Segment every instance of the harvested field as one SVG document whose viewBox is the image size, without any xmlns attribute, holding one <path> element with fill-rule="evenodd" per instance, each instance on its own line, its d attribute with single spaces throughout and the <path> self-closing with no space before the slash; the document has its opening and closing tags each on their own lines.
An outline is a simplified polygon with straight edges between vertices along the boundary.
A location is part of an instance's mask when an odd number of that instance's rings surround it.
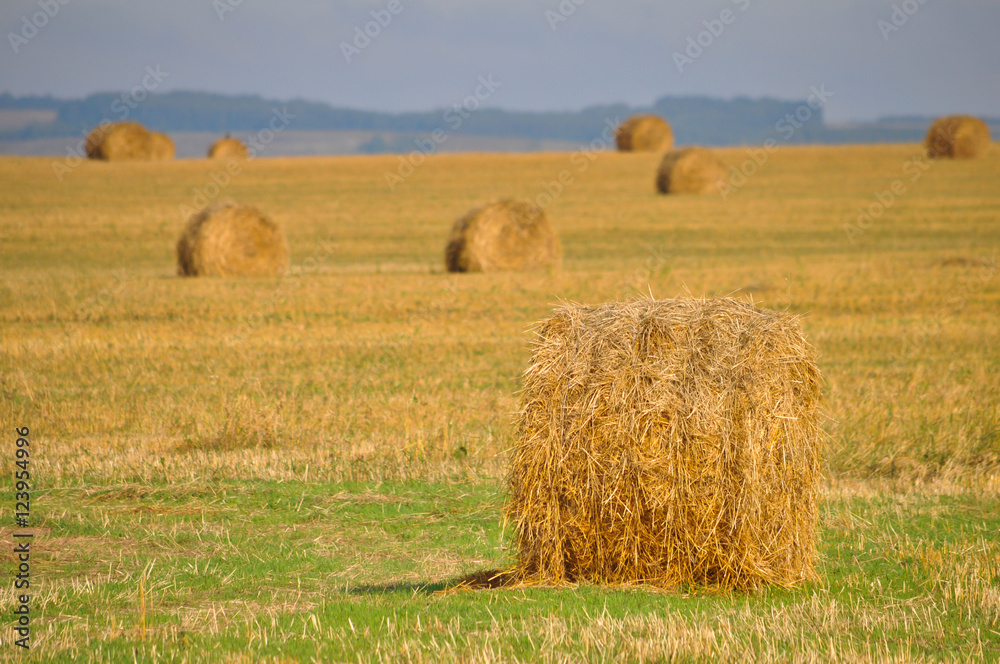
<svg viewBox="0 0 1000 664">
<path fill-rule="evenodd" d="M 117 661 L 517 661 L 824 660 L 834 651 L 845 661 L 991 661 L 1000 657 L 1000 389 L 999 153 L 973 161 L 928 160 L 921 144 L 856 147 L 783 147 L 729 195 L 661 196 L 650 185 L 661 154 L 604 152 L 578 172 L 570 153 L 434 155 L 391 192 L 383 176 L 398 164 L 397 156 L 257 159 L 242 163 L 224 197 L 250 202 L 282 222 L 291 255 L 286 275 L 245 279 L 177 279 L 176 238 L 221 165 L 204 159 L 138 163 L 81 163 L 59 181 L 52 170 L 59 158 L 0 158 L 0 386 L 5 427 L 30 427 L 34 591 L 32 661 Z M 796 586 L 730 594 L 697 583 L 666 591 L 639 584 L 499 587 L 491 590 L 449 590 L 457 580 L 516 564 L 514 528 L 502 520 L 523 372 L 531 362 L 531 327 L 564 302 L 599 303 L 652 297 L 731 297 L 799 317 L 823 377 L 828 420 L 818 496 L 816 579 Z M 449 274 L 441 260 L 449 223 L 486 201 L 507 197 L 535 200 L 564 168 L 575 178 L 544 211 L 562 241 L 562 268 L 552 271 Z M 13 435 L 0 488 L 13 509 Z M 726 165 L 748 160 L 745 148 L 716 151 Z M 0 611 L 12 616 L 16 599 L 10 583 L 0 595 Z M 10 574 L 15 561 L 8 545 L 0 566 Z M 875 192 L 898 192 L 880 211 Z"/>
</svg>

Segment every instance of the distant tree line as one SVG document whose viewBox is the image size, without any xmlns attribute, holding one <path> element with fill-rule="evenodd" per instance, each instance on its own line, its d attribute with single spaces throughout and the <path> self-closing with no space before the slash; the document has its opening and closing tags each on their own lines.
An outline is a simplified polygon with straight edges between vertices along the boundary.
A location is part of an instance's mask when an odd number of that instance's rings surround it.
<svg viewBox="0 0 1000 664">
<path fill-rule="evenodd" d="M 0 139 L 11 140 L 73 135 L 85 132 L 105 120 L 132 120 L 161 132 L 207 132 L 216 133 L 256 131 L 267 126 L 276 107 L 295 117 L 290 128 L 297 130 L 348 130 L 394 132 L 413 136 L 440 130 L 453 134 L 588 142 L 600 136 L 607 120 L 623 120 L 634 113 L 656 113 L 672 124 L 678 144 L 727 145 L 757 144 L 770 137 L 785 143 L 828 143 L 920 141 L 930 119 L 918 117 L 893 118 L 871 124 L 848 127 L 829 127 L 824 123 L 822 108 L 807 107 L 807 100 L 795 101 L 741 97 L 727 100 L 705 97 L 663 97 L 646 109 L 622 104 L 595 106 L 578 111 L 552 112 L 531 112 L 484 109 L 471 112 L 455 108 L 423 112 L 387 113 L 333 107 L 326 104 L 299 99 L 283 102 L 252 95 L 237 96 L 180 91 L 163 94 L 152 94 L 138 102 L 120 94 L 101 93 L 75 100 L 61 100 L 46 96 L 20 97 L 0 93 L 0 109 L 46 109 L 58 111 L 54 122 L 29 126 L 0 133 Z M 367 152 L 403 151 L 410 142 L 377 138 L 366 144 Z M 462 113 L 463 121 L 456 123 L 457 113 Z"/>
</svg>

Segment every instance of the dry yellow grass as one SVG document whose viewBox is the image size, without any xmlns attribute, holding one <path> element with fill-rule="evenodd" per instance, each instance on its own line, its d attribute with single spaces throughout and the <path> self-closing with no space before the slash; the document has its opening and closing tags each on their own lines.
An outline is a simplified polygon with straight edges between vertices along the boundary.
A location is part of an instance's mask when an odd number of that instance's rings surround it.
<svg viewBox="0 0 1000 664">
<path fill-rule="evenodd" d="M 175 231 L 186 221 L 176 206 L 207 186 L 218 167 L 208 162 L 81 165 L 60 185 L 47 159 L 0 160 L 6 191 L 3 317 L 12 334 L 4 339 L 7 389 L 20 394 L 27 384 L 35 398 L 7 400 L 12 414 L 51 413 L 49 425 L 62 442 L 45 463 L 54 462 L 66 447 L 74 463 L 102 465 L 104 460 L 75 458 L 73 451 L 86 438 L 137 455 L 197 434 L 222 410 L 221 396 L 245 389 L 235 377 L 191 389 L 183 367 L 196 365 L 224 377 L 249 354 L 288 368 L 303 365 L 321 338 L 329 358 L 330 383 L 348 391 L 331 409 L 317 396 L 292 402 L 285 432 L 300 441 L 295 455 L 351 431 L 356 443 L 333 446 L 339 455 L 357 444 L 377 455 L 412 445 L 416 435 L 443 445 L 446 438 L 509 430 L 505 413 L 513 408 L 510 383 L 528 360 L 525 326 L 542 318 L 559 298 L 596 303 L 651 289 L 655 296 L 740 294 L 768 306 L 810 314 L 804 324 L 816 340 L 844 444 L 841 454 L 850 467 L 892 463 L 898 454 L 941 468 L 934 446 L 951 441 L 971 459 L 991 425 L 988 372 L 998 284 L 993 261 L 1000 245 L 995 223 L 997 158 L 974 162 L 935 162 L 914 181 L 905 168 L 920 146 L 882 146 L 878 148 L 788 148 L 774 155 L 760 174 L 726 203 L 715 197 L 656 197 L 647 184 L 658 155 L 602 153 L 546 212 L 562 231 L 565 257 L 562 274 L 441 276 L 440 243 L 449 222 L 480 201 L 504 192 L 529 198 L 561 169 L 573 167 L 569 155 L 450 155 L 431 160 L 392 196 L 384 196 L 382 174 L 394 164 L 389 157 L 278 159 L 247 163 L 223 195 L 250 200 L 297 223 L 287 230 L 293 265 L 288 278 L 237 285 L 191 282 L 181 290 L 164 276 L 173 274 Z M 353 386 L 381 389 L 371 366 L 381 366 L 395 383 L 419 390 L 426 400 L 406 407 L 402 418 L 370 407 Z M 877 192 L 904 178 L 910 191 L 852 242 L 844 229 Z M 64 360 L 82 364 L 96 399 L 86 406 L 65 396 L 80 389 Z M 255 374 L 268 398 L 287 379 Z M 944 267 L 941 260 L 971 255 L 985 266 Z M 367 359 L 357 376 L 340 372 L 358 351 Z M 922 438 L 920 422 L 939 423 L 948 434 Z M 442 377 L 438 357 L 458 358 L 459 371 Z M 347 425 L 354 412 L 371 412 L 362 433 Z M 940 398 L 919 397 L 939 371 L 953 378 L 933 381 Z M 264 331 L 288 340 L 276 346 L 257 338 Z M 943 359 L 970 358 L 959 373 Z M 128 360 L 156 353 L 155 365 Z M 882 362 L 886 356 L 900 358 L 900 371 Z M 901 416 L 898 404 L 914 404 L 912 416 Z M 734 164 L 742 153 L 732 149 L 721 156 Z M 108 363 L 99 344 L 117 349 Z M 341 338 L 343 327 L 356 318 L 350 337 Z M 123 385 L 144 397 L 126 400 Z M 154 351 L 178 343 L 184 352 Z M 385 398 L 405 400 L 406 388 Z"/>
<path fill-rule="evenodd" d="M 192 437 L 213 436 L 227 396 L 257 389 L 258 401 L 285 394 L 289 384 L 317 380 L 339 397 L 316 394 L 287 403 L 282 437 L 298 441 L 290 454 L 306 461 L 326 455 L 395 459 L 398 450 L 426 447 L 448 465 L 453 441 L 474 438 L 479 458 L 491 465 L 509 431 L 515 379 L 529 358 L 525 329 L 561 298 L 596 303 L 651 290 L 657 298 L 691 294 L 751 297 L 764 306 L 808 314 L 803 324 L 820 349 L 820 364 L 829 381 L 836 464 L 895 472 L 901 457 L 938 472 L 959 464 L 994 458 L 989 448 L 996 404 L 989 369 L 997 361 L 986 341 L 999 327 L 995 316 L 999 285 L 994 260 L 1000 246 L 994 216 L 1000 160 L 931 162 L 915 181 L 906 167 L 921 146 L 784 148 L 728 202 L 714 196 L 657 197 L 647 185 L 659 155 L 603 153 L 545 211 L 563 235 L 564 271 L 553 273 L 444 276 L 439 254 L 451 221 L 482 200 L 506 194 L 534 199 L 541 183 L 572 167 L 571 155 L 444 155 L 431 160 L 392 195 L 386 195 L 383 174 L 394 165 L 391 157 L 269 159 L 247 163 L 221 195 L 251 202 L 297 223 L 286 229 L 293 264 L 287 277 L 231 283 L 165 279 L 175 272 L 175 235 L 187 220 L 177 207 L 211 184 L 219 166 L 208 161 L 81 165 L 59 183 L 48 159 L 7 158 L 0 161 L 7 210 L 2 217 L 3 372 L 9 418 L 37 419 L 41 412 L 53 434 L 46 463 L 99 469 L 116 477 L 159 462 L 162 451 Z M 844 227 L 872 202 L 872 193 L 905 178 L 909 190 L 888 211 L 853 239 Z M 970 256 L 983 265 L 941 266 L 943 260 Z M 195 368 L 218 379 L 193 384 L 185 376 Z M 187 476 L 187 461 L 166 456 L 167 466 Z M 234 370 L 255 357 L 260 368 L 247 377 Z M 743 150 L 720 151 L 724 160 L 737 164 Z M 268 451 L 257 468 L 268 476 L 281 473 L 267 466 Z M 93 445 L 103 454 L 79 456 L 79 447 Z M 336 476 L 339 462 L 318 462 Z M 314 355 L 321 349 L 327 361 L 314 368 Z M 372 406 L 372 394 L 385 400 L 386 408 Z"/>
</svg>

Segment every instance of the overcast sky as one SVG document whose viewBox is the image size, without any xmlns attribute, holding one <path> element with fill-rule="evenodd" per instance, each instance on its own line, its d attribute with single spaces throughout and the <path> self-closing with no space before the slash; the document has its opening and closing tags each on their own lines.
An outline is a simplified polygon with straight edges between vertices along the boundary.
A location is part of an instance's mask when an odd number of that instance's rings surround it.
<svg viewBox="0 0 1000 664">
<path fill-rule="evenodd" d="M 123 91 L 141 82 L 147 65 L 169 74 L 158 89 L 251 93 L 282 99 L 298 97 L 349 107 L 393 111 L 447 108 L 476 90 L 478 76 L 492 75 L 501 85 L 488 101 L 489 106 L 526 110 L 578 109 L 588 105 L 621 102 L 643 106 L 664 95 L 763 96 L 803 99 L 811 86 L 825 86 L 833 95 L 826 107 L 826 118 L 836 122 L 871 119 L 888 114 L 936 114 L 961 112 L 1000 117 L 1000 2 L 994 0 L 561 0 L 287 0 L 1 0 L 0 92 L 78 97 L 100 91 Z M 367 27 L 374 38 L 354 40 Z M 691 39 L 704 45 L 688 51 Z M 344 56 L 345 42 L 356 50 Z M 373 10 L 385 25 L 374 24 Z"/>
</svg>

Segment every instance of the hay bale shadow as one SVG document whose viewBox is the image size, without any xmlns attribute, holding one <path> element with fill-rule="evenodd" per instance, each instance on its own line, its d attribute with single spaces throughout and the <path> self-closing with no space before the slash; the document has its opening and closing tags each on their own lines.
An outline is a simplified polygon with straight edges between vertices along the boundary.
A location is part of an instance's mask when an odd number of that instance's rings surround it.
<svg viewBox="0 0 1000 664">
<path fill-rule="evenodd" d="M 367 584 L 349 587 L 346 592 L 351 595 L 362 595 L 369 596 L 373 595 L 402 594 L 413 595 L 418 594 L 431 595 L 439 593 L 447 589 L 449 581 L 438 581 L 436 582 L 392 582 L 384 584 Z"/>
<path fill-rule="evenodd" d="M 487 569 L 471 573 L 448 582 L 445 592 L 456 592 L 466 590 L 492 590 L 515 587 L 523 584 L 523 577 L 517 569 Z"/>
<path fill-rule="evenodd" d="M 940 260 L 933 265 L 939 267 L 996 267 L 996 261 L 987 260 L 974 257 L 962 256 L 957 256 Z"/>
</svg>

